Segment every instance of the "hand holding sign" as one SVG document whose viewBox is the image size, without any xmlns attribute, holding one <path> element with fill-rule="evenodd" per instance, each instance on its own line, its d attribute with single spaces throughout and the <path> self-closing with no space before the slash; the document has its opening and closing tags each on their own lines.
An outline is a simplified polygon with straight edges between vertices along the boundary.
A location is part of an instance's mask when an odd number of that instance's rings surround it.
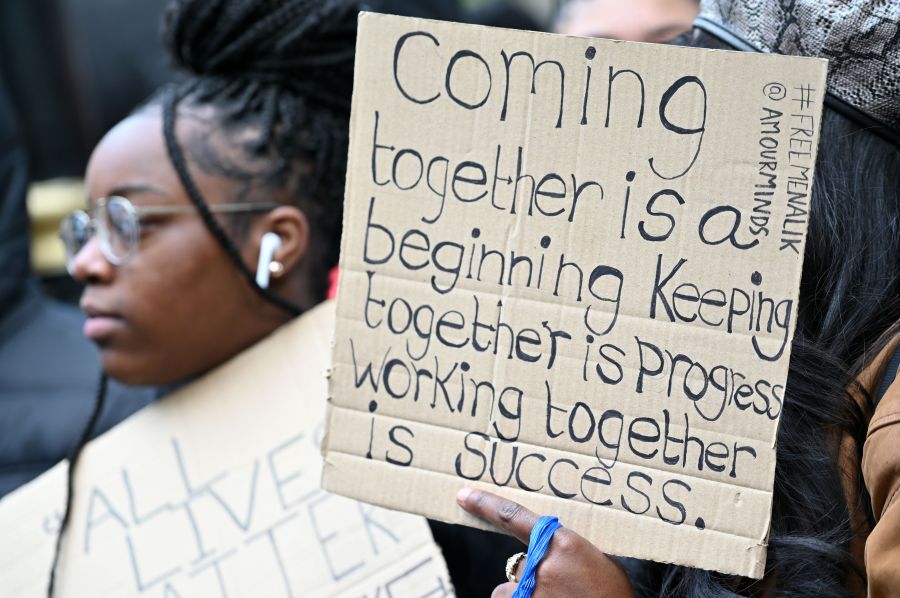
<svg viewBox="0 0 900 598">
<path fill-rule="evenodd" d="M 543 559 L 538 569 L 538 582 L 532 598 L 550 598 L 556 596 L 588 596 L 626 598 L 633 595 L 630 583 L 625 573 L 615 562 L 578 534 L 565 528 L 560 528 L 554 535 L 548 552 Z M 532 529 L 539 517 L 519 504 L 486 492 L 463 489 L 457 494 L 457 501 L 462 508 L 528 545 Z M 509 582 L 497 587 L 491 598 L 508 598 L 513 594 L 518 583 Z M 519 565 L 516 579 L 520 579 L 522 566 Z"/>
</svg>

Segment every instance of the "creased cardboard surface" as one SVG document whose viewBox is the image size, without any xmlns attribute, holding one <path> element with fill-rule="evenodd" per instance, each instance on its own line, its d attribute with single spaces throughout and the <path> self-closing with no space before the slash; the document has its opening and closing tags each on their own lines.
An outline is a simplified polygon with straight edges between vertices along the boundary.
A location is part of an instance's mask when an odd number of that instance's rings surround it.
<svg viewBox="0 0 900 598">
<path fill-rule="evenodd" d="M 423 519 L 362 504 L 319 490 L 321 441 L 334 306 L 328 303 L 291 323 L 219 369 L 138 414 L 88 445 L 78 468 L 73 515 L 58 572 L 57 596 L 147 596 L 168 598 L 198 596 L 451 596 L 452 590 L 443 559 Z M 45 596 L 55 535 L 64 499 L 66 467 L 64 463 L 0 501 L 0 528 L 5 536 L 0 544 L 0 595 L 12 598 Z"/>
<path fill-rule="evenodd" d="M 778 419 L 783 408 L 826 72 L 823 60 L 704 50 L 510 31 L 362 13 L 360 18 L 338 306 L 323 477 L 323 487 L 340 494 L 452 522 L 479 525 L 456 506 L 453 496 L 462 485 L 490 489 L 544 514 L 552 514 L 607 552 L 759 577 L 765 568 Z"/>
</svg>

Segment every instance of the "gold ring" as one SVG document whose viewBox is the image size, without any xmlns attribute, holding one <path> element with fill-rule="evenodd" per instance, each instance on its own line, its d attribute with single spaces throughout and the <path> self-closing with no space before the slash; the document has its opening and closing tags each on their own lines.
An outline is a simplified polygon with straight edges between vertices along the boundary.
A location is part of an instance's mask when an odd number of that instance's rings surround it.
<svg viewBox="0 0 900 598">
<path fill-rule="evenodd" d="M 516 578 L 516 570 L 519 564 L 523 560 L 528 556 L 524 552 L 520 552 L 510 557 L 507 561 L 505 571 L 508 581 L 516 583 L 519 581 Z"/>
</svg>

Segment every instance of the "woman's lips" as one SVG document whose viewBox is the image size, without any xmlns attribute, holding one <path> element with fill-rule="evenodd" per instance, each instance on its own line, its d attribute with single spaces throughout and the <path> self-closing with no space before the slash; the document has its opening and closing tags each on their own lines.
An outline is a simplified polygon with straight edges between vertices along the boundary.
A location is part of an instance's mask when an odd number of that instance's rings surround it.
<svg viewBox="0 0 900 598">
<path fill-rule="evenodd" d="M 99 341 L 108 337 L 124 324 L 122 319 L 118 317 L 105 315 L 100 315 L 87 318 L 83 327 L 83 334 L 88 338 L 94 341 Z"/>
<path fill-rule="evenodd" d="M 100 308 L 88 301 L 83 301 L 81 306 L 87 318 L 83 326 L 83 332 L 84 336 L 93 341 L 100 341 L 107 338 L 124 325 L 124 319 L 111 310 Z"/>
</svg>

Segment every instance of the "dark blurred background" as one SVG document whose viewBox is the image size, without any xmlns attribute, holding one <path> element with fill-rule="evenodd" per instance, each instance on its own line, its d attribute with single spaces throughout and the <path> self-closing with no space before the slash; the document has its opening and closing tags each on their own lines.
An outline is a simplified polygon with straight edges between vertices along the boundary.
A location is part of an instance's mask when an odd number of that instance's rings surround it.
<svg viewBox="0 0 900 598">
<path fill-rule="evenodd" d="M 88 154 L 103 134 L 171 76 L 159 39 L 160 23 L 166 0 L 4 0 L 0 5 L 0 72 L 5 78 L 22 126 L 22 134 L 29 152 L 32 179 L 40 181 L 60 177 L 81 177 Z M 398 14 L 526 28 L 540 28 L 544 25 L 533 14 L 505 3 L 467 2 L 465 7 L 453 0 L 371 0 L 367 3 L 378 10 Z"/>
<path fill-rule="evenodd" d="M 27 203 L 31 221 L 32 242 L 31 263 L 47 292 L 55 298 L 74 303 L 81 291 L 64 271 L 62 248 L 55 235 L 61 216 L 86 204 L 81 181 L 90 152 L 104 134 L 172 76 L 158 35 L 166 0 L 0 0 L 0 92 L 6 95 L 15 115 L 18 137 L 27 153 L 29 190 Z M 529 0 L 518 4 L 485 0 L 369 0 L 366 4 L 374 10 L 406 15 L 528 29 L 547 28 L 546 19 L 552 11 L 528 8 Z M 538 0 L 532 5 L 549 7 L 555 0 Z"/>
<path fill-rule="evenodd" d="M 13 105 L 19 116 L 22 136 L 28 150 L 32 180 L 40 180 L 61 177 L 82 177 L 88 154 L 104 133 L 170 76 L 158 37 L 159 24 L 165 0 L 7 0 L 0 3 L 0 70 L 7 82 Z"/>
<path fill-rule="evenodd" d="M 80 290 L 64 272 L 62 248 L 56 237 L 57 222 L 66 213 L 85 204 L 81 180 L 90 152 L 105 132 L 171 76 L 157 35 L 165 0 L 5 0 L 0 3 L 0 79 L 16 117 L 18 137 L 26 149 L 29 182 L 54 181 L 30 186 L 27 205 L 32 221 L 32 266 L 51 295 L 67 301 L 76 301 Z M 3 201 L 21 201 L 13 197 Z"/>
</svg>

